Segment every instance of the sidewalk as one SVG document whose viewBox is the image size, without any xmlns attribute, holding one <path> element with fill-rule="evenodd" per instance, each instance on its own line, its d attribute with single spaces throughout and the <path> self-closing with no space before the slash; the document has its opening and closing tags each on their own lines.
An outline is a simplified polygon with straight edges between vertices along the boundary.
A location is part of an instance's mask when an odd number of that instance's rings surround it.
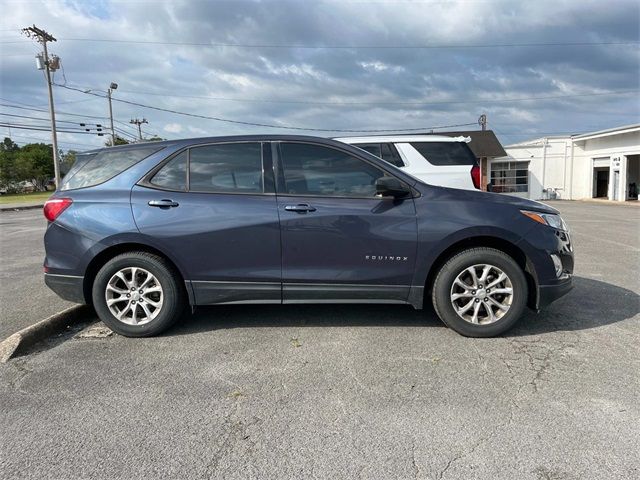
<svg viewBox="0 0 640 480">
<path fill-rule="evenodd" d="M 39 200 L 34 202 L 22 202 L 14 203 L 0 204 L 0 211 L 10 211 L 32 209 L 43 208 L 45 201 L 43 200 Z"/>
</svg>

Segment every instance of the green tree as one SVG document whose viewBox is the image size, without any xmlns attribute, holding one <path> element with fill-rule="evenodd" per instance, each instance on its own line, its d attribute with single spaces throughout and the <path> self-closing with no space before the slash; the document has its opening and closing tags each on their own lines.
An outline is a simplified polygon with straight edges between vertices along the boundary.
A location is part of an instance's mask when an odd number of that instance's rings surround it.
<svg viewBox="0 0 640 480">
<path fill-rule="evenodd" d="M 115 145 L 125 145 L 130 143 L 129 141 L 124 138 L 117 135 L 115 135 Z M 110 137 L 105 143 L 105 146 L 114 146 L 114 143 Z"/>
<path fill-rule="evenodd" d="M 54 175 L 53 152 L 51 146 L 43 143 L 37 143 L 35 144 L 29 144 L 25 145 L 17 152 L 14 164 L 17 178 L 31 182 L 36 190 L 41 191 L 46 191 L 46 186 Z"/>
<path fill-rule="evenodd" d="M 19 181 L 15 166 L 16 155 L 19 150 L 19 146 L 12 141 L 9 137 L 5 137 L 0 146 L 0 186 L 10 192 L 15 191 L 15 184 Z"/>
<path fill-rule="evenodd" d="M 61 176 L 65 175 L 72 167 L 76 160 L 77 152 L 74 150 L 70 150 L 65 153 L 61 154 L 60 159 L 61 157 L 61 163 L 60 167 L 61 171 Z"/>
<path fill-rule="evenodd" d="M 8 137 L 3 138 L 5 139 L 0 144 L 0 151 L 9 152 L 14 152 L 18 151 L 20 147 Z"/>
</svg>

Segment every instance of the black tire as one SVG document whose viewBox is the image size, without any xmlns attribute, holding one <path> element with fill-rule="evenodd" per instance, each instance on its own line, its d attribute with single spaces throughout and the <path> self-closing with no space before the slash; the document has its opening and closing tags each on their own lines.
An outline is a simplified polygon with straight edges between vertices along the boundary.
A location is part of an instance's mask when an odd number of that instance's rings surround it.
<svg viewBox="0 0 640 480">
<path fill-rule="evenodd" d="M 501 251 L 491 248 L 479 247 L 465 250 L 451 257 L 440 269 L 433 284 L 432 299 L 435 310 L 440 319 L 448 326 L 463 336 L 472 337 L 491 337 L 499 335 L 512 327 L 520 318 L 526 305 L 528 293 L 527 282 L 522 268 L 515 262 L 513 258 Z M 513 296 L 510 307 L 503 316 L 493 323 L 484 324 L 474 324 L 458 315 L 452 304 L 451 297 L 453 283 L 461 272 L 470 267 L 479 264 L 493 265 L 503 271 L 509 278 L 512 284 Z"/>
<path fill-rule="evenodd" d="M 162 257 L 147 252 L 133 251 L 118 255 L 107 262 L 99 271 L 94 280 L 92 288 L 92 298 L 95 309 L 100 319 L 115 332 L 121 335 L 129 337 L 147 337 L 157 335 L 170 327 L 181 315 L 185 306 L 185 292 L 178 273 L 173 266 Z M 128 267 L 135 267 L 145 269 L 156 277 L 162 289 L 163 301 L 158 313 L 150 322 L 139 325 L 131 325 L 119 320 L 109 309 L 105 295 L 108 282 L 116 273 Z"/>
</svg>

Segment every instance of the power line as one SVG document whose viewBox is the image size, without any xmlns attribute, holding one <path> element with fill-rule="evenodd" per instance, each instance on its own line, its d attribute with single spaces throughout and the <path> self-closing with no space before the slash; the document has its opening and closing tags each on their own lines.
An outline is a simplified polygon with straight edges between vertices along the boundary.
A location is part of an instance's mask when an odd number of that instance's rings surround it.
<svg viewBox="0 0 640 480">
<path fill-rule="evenodd" d="M 17 135 L 12 133 L 4 135 L 11 139 L 15 138 L 19 138 L 38 141 L 40 143 L 46 142 L 48 140 L 41 138 L 33 137 L 29 136 Z M 84 147 L 97 148 L 101 148 L 98 146 L 73 142 L 59 141 L 60 144 L 67 145 L 72 145 Z M 22 143 L 27 143 L 25 142 L 19 142 Z"/>
<path fill-rule="evenodd" d="M 9 101 L 16 103 L 20 103 L 20 106 L 2 103 L 0 105 L 5 107 L 30 111 L 45 112 L 46 114 L 46 110 L 25 103 L 12 100 L 4 99 L 0 98 L 0 100 Z M 96 116 L 57 111 L 56 114 L 61 115 L 73 116 L 86 119 L 95 119 L 107 121 L 109 119 L 106 117 Z M 114 121 L 124 126 L 125 127 L 133 129 L 128 123 L 114 119 Z M 131 133 L 128 134 L 133 138 L 135 138 L 135 135 Z"/>
<path fill-rule="evenodd" d="M 83 114 L 79 114 L 67 112 L 57 111 L 56 113 L 59 115 L 75 116 L 75 117 L 95 119 L 102 120 L 108 120 L 108 118 L 103 116 L 95 116 Z M 20 106 L 2 103 L 0 103 L 0 106 L 24 110 L 42 112 L 46 112 L 46 110 L 40 108 L 28 106 Z M 114 119 L 114 122 L 117 122 L 129 127 L 129 125 L 123 122 Z M 29 105 L 24 103 L 21 105 Z M 13 101 L 16 103 L 21 103 L 17 102 Z"/>
<path fill-rule="evenodd" d="M 190 95 L 180 95 L 149 92 L 128 90 L 121 90 L 122 93 L 131 93 L 141 95 L 147 95 L 167 97 L 203 99 L 253 103 L 299 104 L 312 105 L 350 106 L 359 105 L 395 105 L 420 106 L 433 105 L 456 104 L 481 103 L 491 102 L 496 103 L 552 99 L 596 96 L 600 96 L 619 95 L 640 92 L 639 89 L 601 92 L 574 94 L 552 95 L 529 97 L 520 97 L 500 99 L 472 99 L 453 101 L 445 101 L 423 102 L 416 101 L 410 102 L 327 102 L 310 101 L 290 100 L 255 99 L 249 99 L 221 97 Z"/>
<path fill-rule="evenodd" d="M 13 114 L 6 113 L 0 112 L 0 116 L 5 116 L 35 120 L 48 121 L 48 119 L 46 118 L 29 116 Z M 57 123 L 67 123 L 79 126 L 81 126 L 80 123 L 72 121 L 64 120 L 57 120 Z"/>
<path fill-rule="evenodd" d="M 384 129 L 335 129 L 299 127 L 241 121 L 184 112 L 147 105 L 118 98 L 113 98 L 114 101 L 159 111 L 196 118 L 206 119 L 235 124 L 292 130 L 301 131 L 333 132 L 356 133 L 377 133 L 411 131 L 421 131 L 437 129 L 476 125 L 476 122 L 463 124 L 414 128 Z M 98 96 L 102 97 L 102 95 L 63 85 L 56 84 L 57 86 L 71 90 L 74 90 L 86 94 Z"/>
<path fill-rule="evenodd" d="M 436 49 L 473 49 L 496 48 L 524 48 L 547 47 L 578 47 L 639 45 L 639 41 L 563 42 L 500 43 L 474 44 L 434 44 L 412 45 L 315 45 L 293 44 L 269 44 L 198 42 L 154 41 L 119 39 L 89 38 L 74 38 L 66 37 L 59 40 L 74 42 L 109 43 L 150 45 L 210 47 L 213 48 L 222 47 L 247 48 L 290 49 L 326 50 L 346 50 L 357 49 L 378 50 L 401 49 L 419 50 Z M 6 44 L 25 43 L 17 41 L 4 41 L 0 42 Z"/>
<path fill-rule="evenodd" d="M 40 131 L 46 131 L 50 132 L 52 128 L 44 126 L 38 126 L 26 124 L 12 124 L 4 122 L 0 122 L 0 127 L 13 128 L 18 129 Z M 98 135 L 94 132 L 92 132 L 69 130 L 65 130 L 57 129 L 58 132 L 79 134 Z"/>
</svg>

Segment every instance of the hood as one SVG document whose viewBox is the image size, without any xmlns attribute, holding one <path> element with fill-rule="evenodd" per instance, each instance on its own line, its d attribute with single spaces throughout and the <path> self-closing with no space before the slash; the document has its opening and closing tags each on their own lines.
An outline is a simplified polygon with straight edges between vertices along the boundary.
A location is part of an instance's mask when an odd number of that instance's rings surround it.
<svg viewBox="0 0 640 480">
<path fill-rule="evenodd" d="M 481 203 L 488 203 L 508 205 L 524 210 L 529 210 L 544 213 L 559 214 L 558 210 L 548 205 L 541 202 L 508 195 L 509 194 L 500 194 L 489 192 L 466 190 L 428 185 L 418 181 L 415 187 L 423 191 L 420 187 L 424 186 L 429 189 L 431 194 L 437 194 L 440 199 L 444 196 L 450 195 L 452 199 L 458 201 L 463 200 Z"/>
</svg>

